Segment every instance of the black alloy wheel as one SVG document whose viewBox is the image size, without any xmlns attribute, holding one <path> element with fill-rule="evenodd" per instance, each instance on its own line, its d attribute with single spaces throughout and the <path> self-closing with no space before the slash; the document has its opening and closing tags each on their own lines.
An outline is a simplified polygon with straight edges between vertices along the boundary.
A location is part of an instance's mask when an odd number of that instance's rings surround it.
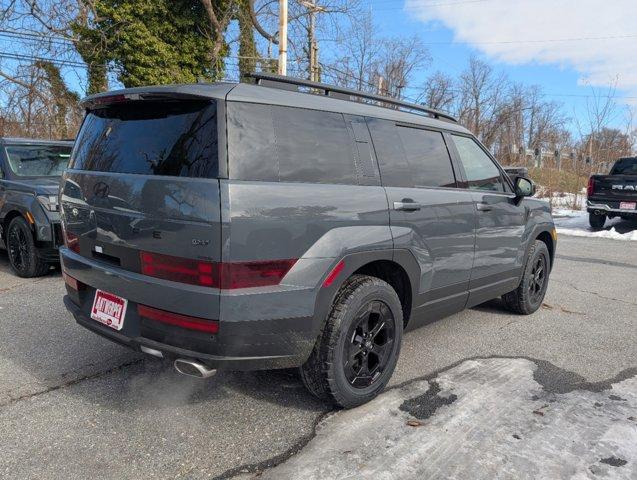
<svg viewBox="0 0 637 480">
<path fill-rule="evenodd" d="M 378 300 L 374 300 L 360 309 L 348 332 L 348 341 L 345 345 L 346 352 L 343 356 L 345 375 L 350 384 L 356 388 L 366 388 L 370 386 L 377 380 L 388 365 L 395 337 L 394 318 L 390 310 L 386 304 Z"/>
<path fill-rule="evenodd" d="M 532 304 L 536 304 L 543 298 L 547 279 L 547 270 L 546 257 L 543 255 L 539 255 L 534 261 L 531 273 L 531 278 L 528 284 L 529 296 Z"/>
<path fill-rule="evenodd" d="M 12 266 L 16 271 L 23 272 L 28 271 L 29 267 L 29 246 L 26 234 L 17 224 L 12 224 L 8 234 L 8 253 L 10 262 Z"/>
<path fill-rule="evenodd" d="M 30 226 L 23 217 L 15 217 L 11 221 L 7 230 L 7 237 L 6 241 L 9 261 L 10 266 L 16 275 L 25 278 L 37 277 L 46 274 L 49 270 L 49 266 L 40 256 L 36 246 Z"/>
</svg>

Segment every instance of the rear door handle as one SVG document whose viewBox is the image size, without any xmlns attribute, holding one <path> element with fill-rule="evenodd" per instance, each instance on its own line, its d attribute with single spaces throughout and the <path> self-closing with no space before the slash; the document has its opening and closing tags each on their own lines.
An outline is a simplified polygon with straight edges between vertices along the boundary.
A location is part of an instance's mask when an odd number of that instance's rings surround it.
<svg viewBox="0 0 637 480">
<path fill-rule="evenodd" d="M 491 211 L 493 207 L 491 205 L 483 203 L 477 203 L 476 205 L 476 209 L 479 211 L 487 212 Z"/>
<path fill-rule="evenodd" d="M 394 210 L 403 211 L 417 211 L 421 209 L 421 204 L 411 201 L 401 201 L 399 202 L 394 202 L 393 205 Z"/>
</svg>

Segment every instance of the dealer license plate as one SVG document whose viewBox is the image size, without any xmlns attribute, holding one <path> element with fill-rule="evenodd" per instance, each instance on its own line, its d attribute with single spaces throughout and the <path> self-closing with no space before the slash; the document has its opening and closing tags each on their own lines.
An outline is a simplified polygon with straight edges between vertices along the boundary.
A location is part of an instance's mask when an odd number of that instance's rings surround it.
<svg viewBox="0 0 637 480">
<path fill-rule="evenodd" d="M 97 290 L 95 294 L 93 305 L 91 311 L 91 318 L 116 330 L 121 330 L 123 326 L 127 305 L 127 300 L 116 295 L 99 290 Z"/>
</svg>

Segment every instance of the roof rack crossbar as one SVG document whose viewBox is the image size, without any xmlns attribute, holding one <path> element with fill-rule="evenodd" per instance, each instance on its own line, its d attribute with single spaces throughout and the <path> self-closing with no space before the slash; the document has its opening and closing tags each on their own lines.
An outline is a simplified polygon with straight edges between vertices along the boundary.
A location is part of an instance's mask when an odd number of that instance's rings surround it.
<svg viewBox="0 0 637 480">
<path fill-rule="evenodd" d="M 267 73 L 259 73 L 255 72 L 247 75 L 247 76 L 255 79 L 257 85 L 275 87 L 278 83 L 281 89 L 290 90 L 290 86 L 300 86 L 323 91 L 325 96 L 342 99 L 347 99 L 354 97 L 381 102 L 383 104 L 388 104 L 424 113 L 437 119 L 442 119 L 457 123 L 457 119 L 451 115 L 425 106 L 403 101 L 393 98 L 359 91 L 351 89 L 303 79 Z"/>
</svg>

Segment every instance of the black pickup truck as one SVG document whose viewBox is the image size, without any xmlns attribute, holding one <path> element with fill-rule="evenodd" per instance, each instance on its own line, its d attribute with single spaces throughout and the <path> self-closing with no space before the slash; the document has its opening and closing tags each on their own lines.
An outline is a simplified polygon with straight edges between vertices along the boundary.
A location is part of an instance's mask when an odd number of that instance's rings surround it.
<svg viewBox="0 0 637 480">
<path fill-rule="evenodd" d="M 618 217 L 637 220 L 637 156 L 618 159 L 611 170 L 609 175 L 594 175 L 590 177 L 587 190 L 587 209 L 589 213 L 589 222 L 592 229 L 597 230 L 602 229 L 607 218 Z"/>
<path fill-rule="evenodd" d="M 0 138 L 0 248 L 7 248 L 10 267 L 20 277 L 33 277 L 45 274 L 51 265 L 59 262 L 57 247 L 63 242 L 60 224 L 58 196 L 60 178 L 68 163 L 73 144 L 71 141 L 53 141 L 11 138 Z"/>
</svg>

